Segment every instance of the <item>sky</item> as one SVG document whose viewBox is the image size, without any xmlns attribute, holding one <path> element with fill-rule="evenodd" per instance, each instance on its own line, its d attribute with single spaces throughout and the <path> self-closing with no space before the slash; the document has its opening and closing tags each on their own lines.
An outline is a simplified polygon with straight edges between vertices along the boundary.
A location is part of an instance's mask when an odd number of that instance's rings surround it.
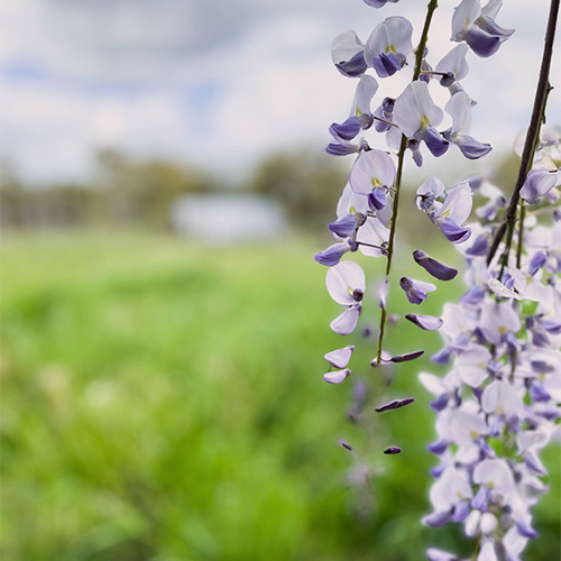
<svg viewBox="0 0 561 561">
<path fill-rule="evenodd" d="M 328 125 L 346 119 L 357 81 L 343 77 L 332 65 L 330 51 L 333 38 L 347 29 L 355 29 L 364 42 L 378 22 L 391 15 L 405 15 L 414 23 L 414 43 L 418 41 L 427 1 L 402 0 L 378 11 L 357 0 L 0 0 L 0 159 L 10 162 L 25 181 L 38 185 L 61 181 L 85 181 L 93 173 L 96 150 L 114 148 L 136 157 L 162 157 L 193 164 L 224 178 L 241 177 L 261 158 L 275 150 L 295 150 L 305 146 L 320 152 L 329 141 Z M 547 0 L 520 0 L 506 0 L 497 20 L 501 26 L 517 30 L 494 57 L 482 59 L 469 52 L 470 73 L 462 85 L 478 103 L 473 112 L 472 135 L 495 146 L 495 153 L 506 153 L 518 131 L 529 122 L 548 11 Z M 458 0 L 440 0 L 429 43 L 429 55 L 435 64 L 454 44 L 449 42 L 451 13 Z M 388 91 L 397 94 L 408 78 L 403 74 L 387 84 L 382 81 L 374 107 Z M 550 95 L 550 118 L 561 122 L 561 83 Z M 561 77 L 560 48 L 555 49 L 552 78 Z M 433 165 L 454 165 L 456 154 Z"/>
</svg>

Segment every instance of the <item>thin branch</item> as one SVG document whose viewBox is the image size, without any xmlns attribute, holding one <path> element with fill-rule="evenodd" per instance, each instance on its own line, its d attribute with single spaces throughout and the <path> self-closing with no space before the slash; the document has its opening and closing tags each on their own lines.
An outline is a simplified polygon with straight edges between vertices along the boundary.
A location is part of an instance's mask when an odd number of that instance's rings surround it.
<svg viewBox="0 0 561 561">
<path fill-rule="evenodd" d="M 516 213 L 520 197 L 520 193 L 533 160 L 534 148 L 539 139 L 541 121 L 549 88 L 549 78 L 556 27 L 560 4 L 560 0 L 552 0 L 550 10 L 546 32 L 541 66 L 530 125 L 527 132 L 518 175 L 513 194 L 503 222 L 496 234 L 487 256 L 487 265 L 490 264 L 507 230 L 509 231 L 508 237 L 510 241 L 503 255 L 503 264 L 507 260 L 516 220 Z"/>
</svg>

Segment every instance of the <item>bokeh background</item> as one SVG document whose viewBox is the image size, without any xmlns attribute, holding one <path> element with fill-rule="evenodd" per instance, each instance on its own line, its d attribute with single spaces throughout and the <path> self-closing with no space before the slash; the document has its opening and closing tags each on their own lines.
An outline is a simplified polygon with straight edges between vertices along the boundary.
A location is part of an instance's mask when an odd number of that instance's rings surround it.
<svg viewBox="0 0 561 561">
<path fill-rule="evenodd" d="M 414 395 L 418 401 L 405 410 L 384 415 L 371 435 L 347 420 L 354 383 L 336 387 L 323 383 L 324 353 L 343 345 L 327 326 L 339 311 L 324 289 L 325 270 L 311 256 L 332 242 L 327 227 L 352 162 L 324 156 L 328 124 L 345 119 L 355 86 L 332 68 L 329 44 L 338 33 L 352 27 L 364 40 L 377 22 L 404 9 L 418 27 L 426 3 L 404 1 L 376 12 L 359 0 L 204 0 L 0 0 L 1 314 L 2 455 L 0 553 L 5 561 L 65 561 L 364 560 L 411 561 L 421 559 L 428 543 L 469 554 L 473 549 L 457 529 L 433 530 L 421 527 L 418 519 L 430 509 L 427 496 L 433 458 L 424 448 L 434 437 L 429 397 L 417 381 L 419 371 L 443 372 L 424 357 L 394 371 L 387 397 Z M 451 186 L 473 173 L 488 173 L 508 193 L 517 169 L 511 141 L 529 119 L 548 5 L 542 0 L 532 3 L 511 0 L 503 9 L 498 23 L 518 30 L 492 59 L 468 58 L 472 71 L 463 86 L 480 104 L 474 109 L 473 135 L 496 146 L 485 161 L 469 164 L 452 151 L 418 171 L 408 161 L 396 276 L 411 271 L 410 251 L 418 246 L 459 266 L 459 258 L 412 204 L 414 188 L 436 172 Z M 543 456 L 551 472 L 551 491 L 534 511 L 541 536 L 527 551 L 528 561 L 559 559 L 560 483 L 559 448 L 553 445 Z M 389 333 L 390 350 L 427 349 L 426 357 L 439 348 L 439 338 L 398 320 Z M 449 21 L 454 2 L 441 0 L 429 46 L 437 61 L 449 48 Z M 458 298 L 463 286 L 442 284 L 425 304 L 424 313 L 440 314 L 443 301 Z M 376 343 L 356 334 L 362 350 L 357 364 L 368 364 Z M 397 315 L 410 311 L 402 294 L 391 292 L 390 305 Z M 560 119 L 561 85 L 550 96 L 550 117 Z M 353 376 L 379 388 L 384 382 L 359 367 Z M 368 301 L 363 327 L 376 327 L 375 304 Z M 403 455 L 388 458 L 379 453 L 388 443 L 404 447 Z M 339 437 L 351 442 L 361 454 L 350 455 L 337 444 Z M 372 280 L 383 264 L 363 260 Z M 557 49 L 551 76 L 561 76 Z"/>
</svg>

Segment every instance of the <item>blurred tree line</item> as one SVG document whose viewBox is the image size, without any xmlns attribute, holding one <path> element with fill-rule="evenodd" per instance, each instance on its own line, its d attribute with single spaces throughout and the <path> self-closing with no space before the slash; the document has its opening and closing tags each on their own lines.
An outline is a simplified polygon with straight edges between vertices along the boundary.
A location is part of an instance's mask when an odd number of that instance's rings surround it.
<svg viewBox="0 0 561 561">
<path fill-rule="evenodd" d="M 232 191 L 206 173 L 188 165 L 184 166 L 165 160 L 134 160 L 112 149 L 98 153 L 95 175 L 90 182 L 82 184 L 53 184 L 46 187 L 31 187 L 23 183 L 9 162 L 3 162 L 0 186 L 0 220 L 3 228 L 17 229 L 24 228 L 110 226 L 126 227 L 130 226 L 164 230 L 170 227 L 170 207 L 181 197 L 198 194 Z M 258 164 L 247 180 L 237 187 L 236 192 L 263 195 L 278 202 L 285 210 L 290 221 L 300 229 L 313 230 L 331 219 L 336 202 L 346 181 L 346 173 L 343 168 L 326 155 L 301 152 L 290 154 L 286 153 L 271 155 Z"/>
<path fill-rule="evenodd" d="M 93 178 L 86 184 L 55 184 L 41 188 L 24 185 L 8 162 L 2 162 L 0 181 L 0 224 L 9 229 L 57 227 L 90 227 L 94 226 L 135 227 L 163 230 L 170 229 L 170 210 L 175 201 L 183 197 L 196 194 L 228 192 L 250 193 L 267 197 L 283 207 L 292 225 L 300 231 L 309 232 L 323 231 L 334 218 L 337 201 L 348 178 L 350 161 L 331 157 L 318 151 L 304 150 L 269 155 L 259 163 L 241 184 L 226 187 L 208 174 L 194 167 L 160 159 L 139 161 L 112 150 L 98 152 L 96 171 Z M 518 164 L 514 155 L 504 159 L 493 179 L 506 193 L 513 186 Z M 413 229 L 426 224 L 426 218 L 415 212 L 413 206 L 403 219 Z"/>
</svg>

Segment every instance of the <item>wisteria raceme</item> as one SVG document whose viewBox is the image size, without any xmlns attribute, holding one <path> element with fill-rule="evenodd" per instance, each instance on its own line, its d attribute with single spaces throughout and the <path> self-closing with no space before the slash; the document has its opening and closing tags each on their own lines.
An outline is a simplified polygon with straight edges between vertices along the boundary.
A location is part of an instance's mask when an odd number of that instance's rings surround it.
<svg viewBox="0 0 561 561">
<path fill-rule="evenodd" d="M 491 147 L 470 137 L 471 113 L 474 103 L 459 83 L 469 73 L 466 58 L 472 48 L 460 35 L 472 38 L 478 34 L 472 29 L 498 30 L 486 23 L 496 17 L 499 5 L 494 1 L 476 14 L 472 5 L 468 12 L 474 14 L 466 30 L 458 31 L 450 24 L 453 40 L 461 42 L 431 63 L 426 46 L 432 15 L 437 7 L 436 0 L 430 0 L 419 44 L 413 48 L 414 29 L 411 22 L 403 16 L 392 16 L 378 22 L 364 41 L 351 29 L 335 37 L 332 48 L 332 59 L 337 69 L 346 77 L 357 80 L 355 94 L 347 118 L 328 127 L 332 138 L 326 152 L 339 156 L 352 155 L 355 159 L 336 211 L 337 218 L 328 226 L 336 242 L 315 256 L 316 262 L 328 267 L 327 286 L 331 297 L 345 309 L 329 325 L 338 335 L 349 336 L 354 332 L 361 316 L 365 286 L 365 276 L 362 268 L 351 259 L 356 254 L 386 260 L 386 275 L 378 295 L 380 312 L 377 351 L 370 364 L 375 367 L 413 360 L 423 353 L 406 349 L 391 355 L 384 347 L 385 324 L 394 316 L 387 310 L 386 297 L 390 286 L 392 261 L 394 257 L 399 196 L 406 153 L 410 152 L 416 165 L 422 165 L 424 146 L 434 157 L 441 157 L 454 143 L 467 158 L 478 158 L 488 153 Z M 471 236 L 471 229 L 464 225 L 471 211 L 471 188 L 466 182 L 447 192 L 438 178 L 426 182 L 418 191 L 416 202 L 448 239 L 459 245 Z M 326 382 L 339 384 L 349 376 L 354 345 L 325 354 L 330 366 L 336 370 L 323 375 Z M 436 288 L 435 284 L 403 276 L 399 283 L 410 303 L 419 307 Z M 447 281 L 457 276 L 457 270 L 437 261 L 419 249 L 413 255 L 415 261 L 436 279 Z M 409 74 L 409 82 L 400 95 L 393 97 L 384 96 L 382 82 L 404 72 Z M 407 319 L 424 331 L 438 330 L 442 324 L 441 318 L 421 314 L 408 314 Z M 385 135 L 387 149 L 373 149 L 367 136 Z M 433 100 L 434 92 L 440 88 L 448 92 L 450 100 L 441 107 Z M 438 131 L 447 111 L 453 124 L 448 130 Z M 377 0 L 365 2 L 371 7 L 381 8 L 388 2 Z M 456 14 L 467 10 L 465 1 L 457 7 Z"/>
<path fill-rule="evenodd" d="M 421 307 L 427 298 L 439 297 L 436 284 L 403 276 L 398 281 L 402 296 L 414 308 L 404 317 L 422 331 L 440 331 L 446 345 L 431 360 L 451 367 L 443 379 L 423 371 L 418 377 L 434 398 L 430 406 L 437 412 L 437 440 L 427 447 L 440 461 L 431 471 L 435 481 L 429 495 L 434 510 L 422 520 L 427 526 L 440 527 L 450 523 L 462 524 L 466 535 L 477 539 L 476 552 L 470 559 L 478 561 L 519 561 L 529 539 L 537 537 L 530 510 L 547 488 L 542 479 L 547 473 L 538 453 L 555 436 L 561 398 L 561 224 L 560 195 L 561 132 L 551 127 L 540 127 L 545 118 L 549 66 L 559 0 L 553 0 L 531 129 L 515 142 L 521 160 L 519 182 L 510 201 L 484 175 L 476 176 L 447 187 L 439 177 L 431 177 L 418 186 L 413 203 L 427 218 L 427 228 L 436 228 L 465 257 L 467 290 L 457 304 L 445 303 L 441 317 L 424 314 Z M 372 293 L 364 271 L 353 259 L 359 256 L 384 260 L 385 276 L 378 284 L 378 345 L 369 367 L 387 370 L 423 356 L 424 350 L 399 349 L 396 355 L 386 350 L 385 329 L 396 316 L 388 309 L 387 295 L 393 282 L 392 264 L 396 257 L 396 235 L 405 157 L 409 154 L 418 167 L 427 155 L 440 159 L 448 150 L 457 150 L 468 160 L 477 160 L 491 152 L 491 146 L 471 135 L 472 111 L 476 104 L 461 84 L 479 57 L 491 57 L 514 32 L 497 24 L 503 0 L 460 0 L 450 22 L 450 49 L 434 57 L 427 49 L 427 40 L 437 0 L 429 0 L 419 42 L 414 46 L 415 29 L 404 16 L 392 16 L 378 22 L 365 42 L 351 29 L 337 36 L 332 45 L 332 62 L 343 76 L 358 81 L 348 117 L 329 126 L 328 154 L 355 158 L 336 210 L 336 219 L 328 226 L 336 242 L 315 256 L 316 262 L 328 267 L 326 283 L 331 298 L 345 309 L 329 325 L 334 332 L 345 337 L 357 332 L 364 304 Z M 357 341 L 323 355 L 332 369 L 322 377 L 328 384 L 341 384 L 354 372 L 354 400 L 347 417 L 359 425 L 368 406 L 377 413 L 400 415 L 397 410 L 416 401 L 412 396 L 387 400 L 358 363 Z M 453 281 L 459 271 L 418 249 L 403 256 L 439 282 Z M 385 96 L 385 83 L 398 74 L 405 85 L 399 95 Z M 363 485 L 372 470 L 363 458 L 350 481 Z M 431 548 L 426 553 L 430 561 L 460 561 L 457 555 Z M 401 446 L 378 442 L 378 451 L 387 455 L 401 454 Z M 342 447 L 360 459 L 360 448 L 340 440 Z M 363 0 L 370 7 L 383 8 L 389 0 Z M 373 148 L 371 138 L 386 140 L 386 149 Z M 439 89 L 447 94 L 445 103 L 437 103 Z M 473 212 L 473 195 L 482 201 Z M 451 123 L 445 131 L 439 128 L 445 119 Z"/>
<path fill-rule="evenodd" d="M 487 267 L 486 252 L 471 251 L 481 237 L 491 238 L 495 227 L 492 222 L 478 224 L 478 238 L 456 245 L 467 261 L 466 283 L 470 288 L 459 304 L 445 304 L 441 333 L 445 342 L 444 351 L 432 358 L 450 364 L 451 369 L 443 381 L 424 372 L 419 379 L 435 397 L 433 408 L 438 412 L 437 439 L 429 448 L 441 461 L 433 473 L 437 477 L 430 494 L 433 512 L 424 518 L 424 524 L 437 527 L 453 522 L 464 524 L 465 534 L 479 538 L 478 561 L 519 559 L 528 541 L 538 535 L 532 524 L 530 509 L 547 489 L 541 479 L 547 472 L 538 455 L 558 430 L 556 421 L 561 415 L 558 405 L 561 397 L 561 222 L 551 203 L 559 200 L 559 171 L 550 169 L 552 160 L 548 154 L 561 148 L 561 137 L 557 131 L 545 128 L 543 138 L 557 138 L 557 142 L 541 142 L 534 159 L 535 171 L 546 169 L 558 178 L 542 197 L 547 200 L 540 208 L 543 214 L 528 212 L 524 224 L 521 259 L 510 253 L 506 266 L 502 267 L 497 256 Z M 433 549 L 428 552 L 429 559 L 458 559 L 454 555 Z M 483 189 L 485 182 L 479 182 L 478 188 L 485 198 L 494 198 L 496 188 Z M 537 203 L 533 194 L 523 190 L 522 196 L 529 203 Z M 533 180 L 529 173 L 524 188 Z"/>
</svg>

